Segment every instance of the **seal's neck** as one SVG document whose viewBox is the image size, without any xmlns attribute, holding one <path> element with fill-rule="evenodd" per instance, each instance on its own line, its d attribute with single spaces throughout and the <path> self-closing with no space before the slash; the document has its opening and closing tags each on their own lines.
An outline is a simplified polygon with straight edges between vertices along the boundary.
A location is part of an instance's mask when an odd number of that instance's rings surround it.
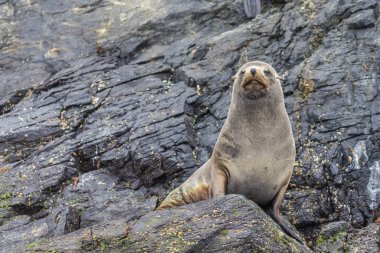
<svg viewBox="0 0 380 253">
<path fill-rule="evenodd" d="M 267 135 L 271 137 L 271 133 L 276 128 L 288 128 L 289 120 L 285 108 L 282 90 L 280 85 L 277 87 L 273 87 L 268 93 L 261 97 L 253 99 L 245 97 L 244 94 L 239 94 L 237 90 L 233 90 L 232 98 L 227 121 L 226 128 L 233 130 L 234 134 L 248 136 L 259 135 L 263 137 Z"/>
</svg>

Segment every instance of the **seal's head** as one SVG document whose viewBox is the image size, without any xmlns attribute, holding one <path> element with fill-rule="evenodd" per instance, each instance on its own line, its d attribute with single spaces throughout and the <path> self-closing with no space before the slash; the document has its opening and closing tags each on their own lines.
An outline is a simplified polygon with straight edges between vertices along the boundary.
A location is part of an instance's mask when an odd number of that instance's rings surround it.
<svg viewBox="0 0 380 253">
<path fill-rule="evenodd" d="M 252 99 L 263 97 L 271 91 L 273 85 L 280 85 L 278 79 L 281 79 L 277 73 L 272 66 L 264 62 L 258 61 L 253 61 L 245 64 L 239 69 L 237 73 L 234 77 L 235 81 L 234 84 L 234 88 L 242 95 Z"/>
</svg>

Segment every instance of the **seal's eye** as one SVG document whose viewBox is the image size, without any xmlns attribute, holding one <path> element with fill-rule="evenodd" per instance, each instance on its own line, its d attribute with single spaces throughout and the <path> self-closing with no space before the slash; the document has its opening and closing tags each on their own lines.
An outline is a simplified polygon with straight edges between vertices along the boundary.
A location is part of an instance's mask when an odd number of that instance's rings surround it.
<svg viewBox="0 0 380 253">
<path fill-rule="evenodd" d="M 239 76 L 241 77 L 245 74 L 245 70 L 241 70 L 243 71 L 240 71 Z"/>
<path fill-rule="evenodd" d="M 272 74 L 269 70 L 265 70 L 264 73 L 267 77 L 271 77 L 272 75 Z"/>
</svg>

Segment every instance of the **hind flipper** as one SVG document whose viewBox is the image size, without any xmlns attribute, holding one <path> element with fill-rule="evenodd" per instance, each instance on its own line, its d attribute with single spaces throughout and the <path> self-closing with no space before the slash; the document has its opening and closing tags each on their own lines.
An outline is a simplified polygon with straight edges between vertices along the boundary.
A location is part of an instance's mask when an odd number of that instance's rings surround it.
<svg viewBox="0 0 380 253">
<path fill-rule="evenodd" d="M 192 185 L 192 186 L 184 184 L 187 182 L 177 188 L 171 192 L 169 194 L 159 206 L 154 210 L 159 210 L 188 204 L 207 199 L 209 198 L 209 193 L 208 195 L 209 190 L 208 186 L 204 184 Z"/>
<path fill-rule="evenodd" d="M 291 229 L 290 228 L 285 221 L 283 216 L 281 216 L 280 211 L 280 207 L 285 194 L 285 192 L 288 186 L 289 182 L 289 179 L 288 182 L 280 189 L 275 197 L 271 202 L 268 209 L 267 208 L 267 212 L 271 217 L 272 219 L 276 221 L 276 222 L 283 230 L 283 231 L 291 237 L 295 239 L 302 244 L 306 244 L 305 243 L 301 237 Z"/>
</svg>

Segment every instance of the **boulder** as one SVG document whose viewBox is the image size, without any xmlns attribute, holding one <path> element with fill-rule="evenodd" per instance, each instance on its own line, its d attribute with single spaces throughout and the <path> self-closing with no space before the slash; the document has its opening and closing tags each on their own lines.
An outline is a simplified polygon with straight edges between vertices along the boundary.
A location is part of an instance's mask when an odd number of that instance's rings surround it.
<svg viewBox="0 0 380 253">
<path fill-rule="evenodd" d="M 204 201 L 176 208 L 148 213 L 135 222 L 128 222 L 124 219 L 79 230 L 72 233 L 48 240 L 35 242 L 31 248 L 23 252 L 42 252 L 46 251 L 65 252 L 306 252 L 313 252 L 306 246 L 301 244 L 284 233 L 278 225 L 258 206 L 253 202 L 240 195 L 228 195 L 220 199 Z"/>
</svg>

